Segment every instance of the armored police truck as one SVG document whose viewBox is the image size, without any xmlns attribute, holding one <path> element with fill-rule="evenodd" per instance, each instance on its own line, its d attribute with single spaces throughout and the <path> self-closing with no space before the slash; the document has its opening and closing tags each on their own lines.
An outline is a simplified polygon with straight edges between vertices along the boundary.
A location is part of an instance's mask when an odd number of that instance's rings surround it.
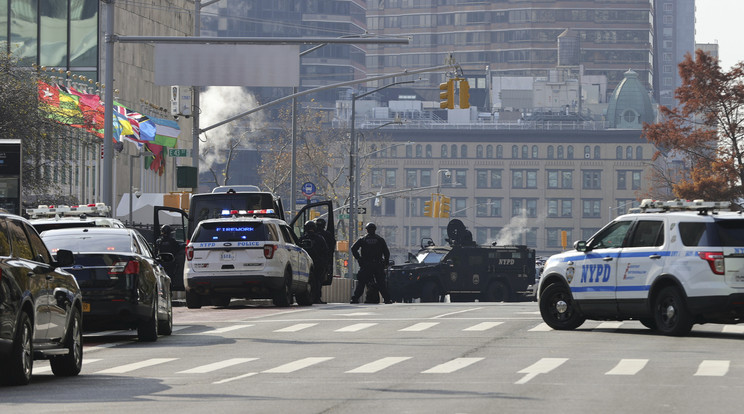
<svg viewBox="0 0 744 414">
<path fill-rule="evenodd" d="M 494 245 L 477 245 L 472 239 L 472 235 L 460 220 L 452 219 L 448 225 L 447 230 L 449 246 L 435 246 L 431 239 L 425 239 L 417 255 L 410 254 L 407 263 L 389 267 L 387 277 L 388 288 L 393 300 L 408 302 L 415 298 L 420 298 L 422 302 L 441 302 L 448 293 L 451 301 L 507 301 L 534 300 L 529 288 L 535 281 L 535 251 L 523 245 L 498 246 Z"/>
</svg>

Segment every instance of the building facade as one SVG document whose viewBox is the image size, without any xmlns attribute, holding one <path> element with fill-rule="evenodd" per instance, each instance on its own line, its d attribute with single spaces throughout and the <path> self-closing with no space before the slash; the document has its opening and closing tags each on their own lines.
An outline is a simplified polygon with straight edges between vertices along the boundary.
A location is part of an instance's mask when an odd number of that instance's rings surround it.
<svg viewBox="0 0 744 414">
<path fill-rule="evenodd" d="M 679 77 L 678 64 L 684 60 L 684 56 L 688 53 L 694 56 L 695 42 L 695 0 L 655 0 L 655 14 L 654 18 L 655 32 L 655 53 L 654 76 L 655 80 L 654 98 L 660 104 L 671 108 L 677 105 L 674 95 L 675 89 L 681 86 L 681 78 Z"/>
</svg>

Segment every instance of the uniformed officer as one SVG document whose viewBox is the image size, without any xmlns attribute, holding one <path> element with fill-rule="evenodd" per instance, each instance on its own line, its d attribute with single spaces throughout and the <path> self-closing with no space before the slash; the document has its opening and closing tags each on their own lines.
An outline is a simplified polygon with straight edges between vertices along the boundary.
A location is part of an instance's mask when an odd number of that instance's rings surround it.
<svg viewBox="0 0 744 414">
<path fill-rule="evenodd" d="M 333 280 L 333 266 L 334 254 L 336 243 L 335 235 L 330 232 L 326 229 L 326 220 L 322 218 L 315 219 L 318 234 L 319 233 L 324 239 L 328 247 L 328 252 L 327 256 L 325 277 L 322 284 L 325 285 L 331 285 Z"/>
<path fill-rule="evenodd" d="M 155 243 L 156 253 L 171 253 L 175 257 L 173 261 L 166 262 L 162 263 L 163 268 L 173 281 L 172 287 L 177 287 L 182 286 L 182 273 L 179 273 L 178 258 L 181 247 L 177 240 L 172 235 L 173 232 L 171 226 L 166 224 L 166 225 L 161 226 L 160 235 Z"/>
<path fill-rule="evenodd" d="M 351 299 L 351 303 L 358 303 L 368 281 L 374 281 L 383 297 L 386 304 L 393 303 L 389 295 L 387 289 L 385 277 L 385 269 L 389 261 L 390 253 L 384 238 L 376 234 L 376 225 L 370 222 L 365 227 L 367 231 L 366 235 L 357 240 L 351 248 L 351 252 L 358 262 L 360 268 L 357 277 L 358 281 L 353 295 Z"/>
<path fill-rule="evenodd" d="M 326 304 L 321 298 L 322 283 L 324 279 L 328 248 L 324 239 L 317 231 L 316 223 L 313 221 L 307 221 L 304 225 L 304 233 L 300 239 L 301 244 L 313 260 L 313 270 L 310 276 L 311 293 L 313 298 L 313 303 L 318 304 Z"/>
</svg>

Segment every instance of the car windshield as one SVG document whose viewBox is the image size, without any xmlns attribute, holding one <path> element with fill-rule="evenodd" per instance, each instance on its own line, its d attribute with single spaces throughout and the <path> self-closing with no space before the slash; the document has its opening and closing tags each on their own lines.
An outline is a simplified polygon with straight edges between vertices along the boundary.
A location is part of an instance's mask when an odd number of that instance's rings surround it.
<svg viewBox="0 0 744 414">
<path fill-rule="evenodd" d="M 419 252 L 416 258 L 419 263 L 439 263 L 446 254 L 445 252 L 426 251 L 424 252 Z"/>
<path fill-rule="evenodd" d="M 42 239 L 54 254 L 60 249 L 70 250 L 74 252 L 126 252 L 131 253 L 133 250 L 132 239 L 128 233 L 120 233 L 112 234 L 100 233 L 92 234 L 88 233 L 72 234 L 66 232 L 59 234 L 54 231 L 42 233 Z"/>
<path fill-rule="evenodd" d="M 267 238 L 267 226 L 260 222 L 236 222 L 230 221 L 221 223 L 214 222 L 206 223 L 201 223 L 201 225 L 194 234 L 193 238 L 193 242 L 237 241 L 257 241 L 276 240 L 275 236 Z"/>
</svg>

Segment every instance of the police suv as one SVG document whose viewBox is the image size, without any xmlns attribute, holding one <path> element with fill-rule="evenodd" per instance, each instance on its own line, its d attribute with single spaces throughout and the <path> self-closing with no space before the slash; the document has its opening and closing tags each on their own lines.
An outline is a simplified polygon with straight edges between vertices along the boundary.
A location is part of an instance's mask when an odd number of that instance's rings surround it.
<svg viewBox="0 0 744 414">
<path fill-rule="evenodd" d="M 744 320 L 744 216 L 741 211 L 729 211 L 729 202 L 681 201 L 660 202 L 645 199 L 639 208 L 617 218 L 586 241 L 576 241 L 574 250 L 552 256 L 547 260 L 537 291 L 540 312 L 544 321 L 553 329 L 568 330 L 578 328 L 586 319 L 601 320 L 638 320 L 647 327 L 667 335 L 686 335 L 694 324 L 713 323 L 736 324 Z"/>
<path fill-rule="evenodd" d="M 198 224 L 186 248 L 186 259 L 184 269 L 184 281 L 187 307 L 191 309 L 199 308 L 208 302 L 216 306 L 228 306 L 232 298 L 261 299 L 272 299 L 276 306 L 286 307 L 293 303 L 294 298 L 300 306 L 312 305 L 309 277 L 313 263 L 307 252 L 299 246 L 298 239 L 286 222 L 275 217 L 275 211 L 268 210 L 223 210 L 223 218 L 202 220 Z"/>
</svg>

